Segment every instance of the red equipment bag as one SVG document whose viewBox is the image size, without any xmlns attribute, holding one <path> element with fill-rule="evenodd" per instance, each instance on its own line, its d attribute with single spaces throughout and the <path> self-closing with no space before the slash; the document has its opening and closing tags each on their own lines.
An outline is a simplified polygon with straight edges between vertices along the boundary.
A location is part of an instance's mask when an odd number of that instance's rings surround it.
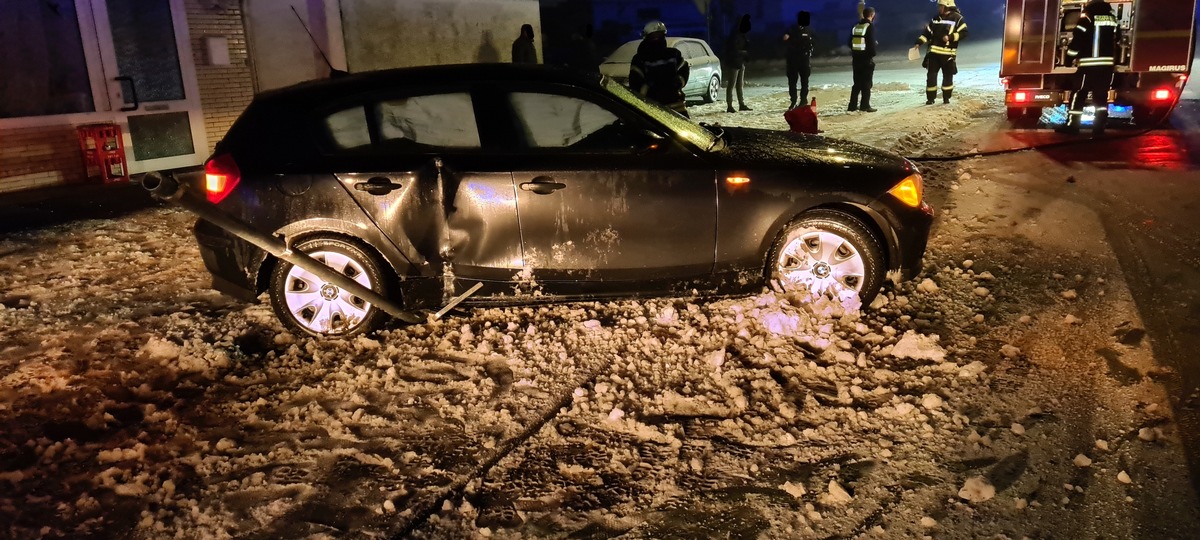
<svg viewBox="0 0 1200 540">
<path fill-rule="evenodd" d="M 791 131 L 797 133 L 815 134 L 820 133 L 818 126 L 818 118 L 816 106 L 816 98 L 812 98 L 810 105 L 804 106 L 799 106 L 788 111 L 783 115 Z"/>
</svg>

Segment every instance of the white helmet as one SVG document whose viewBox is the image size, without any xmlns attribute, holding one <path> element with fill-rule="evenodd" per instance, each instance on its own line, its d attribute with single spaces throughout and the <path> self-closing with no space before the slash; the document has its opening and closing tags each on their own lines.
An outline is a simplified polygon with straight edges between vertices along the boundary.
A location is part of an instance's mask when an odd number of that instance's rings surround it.
<svg viewBox="0 0 1200 540">
<path fill-rule="evenodd" d="M 644 37 L 656 32 L 661 32 L 665 34 L 667 29 L 664 23 L 660 21 L 655 20 L 648 23 L 644 26 L 642 35 Z"/>
</svg>

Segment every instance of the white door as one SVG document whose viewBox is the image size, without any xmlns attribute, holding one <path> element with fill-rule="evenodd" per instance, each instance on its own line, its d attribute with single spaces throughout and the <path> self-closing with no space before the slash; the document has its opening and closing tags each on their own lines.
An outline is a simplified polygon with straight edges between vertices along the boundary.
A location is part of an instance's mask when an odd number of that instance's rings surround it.
<svg viewBox="0 0 1200 540">
<path fill-rule="evenodd" d="M 192 166 L 202 163 L 207 153 L 207 143 L 183 0 L 91 0 L 90 5 L 98 47 L 99 73 L 93 74 L 93 88 L 108 99 L 98 99 L 99 104 L 107 101 L 107 110 L 113 112 L 123 131 L 130 173 Z"/>
</svg>

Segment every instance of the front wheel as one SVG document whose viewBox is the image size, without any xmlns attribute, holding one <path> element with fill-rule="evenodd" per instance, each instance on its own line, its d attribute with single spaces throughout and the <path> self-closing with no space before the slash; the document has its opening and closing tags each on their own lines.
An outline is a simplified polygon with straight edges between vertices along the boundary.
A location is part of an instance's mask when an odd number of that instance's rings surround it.
<svg viewBox="0 0 1200 540">
<path fill-rule="evenodd" d="M 721 88 L 720 78 L 716 75 L 712 75 L 708 84 L 707 91 L 703 99 L 705 103 L 714 103 L 719 97 L 719 95 Z"/>
<path fill-rule="evenodd" d="M 282 323 L 290 329 L 314 337 L 336 336 L 348 337 L 378 328 L 386 318 L 386 314 L 379 308 L 302 268 L 281 260 L 273 270 L 269 292 L 273 309 Z M 378 259 L 353 242 L 334 237 L 322 237 L 301 241 L 295 248 L 386 297 L 386 282 Z"/>
<path fill-rule="evenodd" d="M 886 263 L 881 241 L 866 225 L 850 214 L 838 210 L 822 209 L 804 213 L 786 227 L 772 248 L 768 262 L 769 278 L 787 292 L 807 293 L 814 298 L 825 297 L 845 302 L 857 296 L 863 305 L 869 305 L 878 293 L 885 279 Z"/>
</svg>

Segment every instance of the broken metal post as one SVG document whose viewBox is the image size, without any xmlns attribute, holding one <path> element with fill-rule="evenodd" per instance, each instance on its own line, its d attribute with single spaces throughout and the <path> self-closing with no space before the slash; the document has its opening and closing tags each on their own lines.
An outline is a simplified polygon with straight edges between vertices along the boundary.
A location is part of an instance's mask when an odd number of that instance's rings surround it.
<svg viewBox="0 0 1200 540">
<path fill-rule="evenodd" d="M 432 319 L 437 320 L 438 319 L 455 307 L 464 300 L 476 292 L 483 286 L 483 282 L 478 282 L 468 290 L 452 299 L 447 305 L 433 315 Z"/>
<path fill-rule="evenodd" d="M 251 243 L 278 258 L 306 270 L 378 307 L 391 316 L 408 323 L 418 323 L 424 320 L 417 315 L 406 310 L 382 295 L 300 251 L 293 249 L 283 240 L 255 230 L 249 225 L 218 210 L 213 204 L 197 198 L 173 177 L 152 171 L 143 177 L 141 184 L 155 198 L 181 206 L 207 221 Z"/>
</svg>

